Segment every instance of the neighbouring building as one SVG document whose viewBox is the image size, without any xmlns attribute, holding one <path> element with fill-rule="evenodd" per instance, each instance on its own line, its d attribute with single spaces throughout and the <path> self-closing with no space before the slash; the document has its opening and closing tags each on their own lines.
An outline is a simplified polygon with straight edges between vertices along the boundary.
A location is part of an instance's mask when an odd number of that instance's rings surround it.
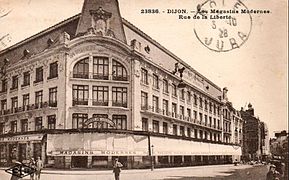
<svg viewBox="0 0 289 180">
<path fill-rule="evenodd" d="M 249 102 L 247 110 L 242 109 L 241 112 L 241 116 L 244 121 L 243 136 L 243 153 L 242 153 L 244 161 L 255 160 L 265 160 L 268 156 L 270 154 L 269 139 L 269 134 L 268 130 L 267 125 L 263 122 L 257 117 L 255 115 L 254 108 Z"/>
<path fill-rule="evenodd" d="M 14 45 L 0 52 L 1 67 L 0 118 L 0 165 L 8 165 L 16 160 L 24 162 L 28 162 L 31 157 L 41 157 L 47 167 L 73 168 L 77 167 L 92 168 L 110 168 L 113 160 L 117 156 L 126 168 L 139 168 L 151 166 L 151 160 L 156 167 L 167 166 L 174 166 L 229 163 L 234 159 L 240 159 L 241 151 L 243 122 L 239 112 L 233 108 L 227 97 L 227 88 L 222 89 L 187 64 L 129 22 L 121 17 L 117 0 L 85 0 L 81 14 L 76 15 Z"/>
<path fill-rule="evenodd" d="M 288 157 L 288 141 L 289 133 L 284 130 L 285 131 L 277 132 L 275 133 L 275 137 L 270 139 L 270 151 L 273 157 L 274 156 L 279 156 Z"/>
</svg>

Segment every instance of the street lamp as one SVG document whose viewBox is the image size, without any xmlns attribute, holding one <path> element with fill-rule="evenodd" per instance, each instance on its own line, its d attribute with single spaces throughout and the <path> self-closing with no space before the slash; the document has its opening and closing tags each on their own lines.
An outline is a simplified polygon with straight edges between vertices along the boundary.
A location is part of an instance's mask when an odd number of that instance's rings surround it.
<svg viewBox="0 0 289 180">
<path fill-rule="evenodd" d="M 152 133 L 148 132 L 148 149 L 150 161 L 151 171 L 155 170 L 154 169 L 154 165 L 153 161 L 152 150 L 154 146 L 152 145 L 151 144 L 151 139 L 150 138 L 151 134 Z"/>
</svg>

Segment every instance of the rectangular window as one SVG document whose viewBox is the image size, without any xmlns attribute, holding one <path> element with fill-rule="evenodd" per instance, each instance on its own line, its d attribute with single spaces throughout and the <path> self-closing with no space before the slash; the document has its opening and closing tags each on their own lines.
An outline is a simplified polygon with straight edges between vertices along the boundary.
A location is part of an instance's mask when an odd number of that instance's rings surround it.
<svg viewBox="0 0 289 180">
<path fill-rule="evenodd" d="M 194 114 L 194 120 L 197 120 L 197 111 L 194 110 L 193 112 Z"/>
<path fill-rule="evenodd" d="M 12 79 L 12 85 L 11 90 L 19 89 L 18 88 L 18 76 L 13 76 Z"/>
<path fill-rule="evenodd" d="M 163 123 L 163 132 L 164 134 L 168 134 L 168 123 L 164 122 Z"/>
<path fill-rule="evenodd" d="M 96 79 L 101 79 L 108 80 L 109 68 L 109 62 L 108 58 L 104 57 L 94 57 L 93 60 L 93 78 Z"/>
<path fill-rule="evenodd" d="M 10 131 L 13 133 L 16 133 L 17 131 L 17 121 L 15 120 L 16 121 L 11 121 L 10 127 L 11 127 Z"/>
<path fill-rule="evenodd" d="M 189 91 L 187 91 L 187 101 L 190 105 L 191 101 L 191 92 Z"/>
<path fill-rule="evenodd" d="M 204 102 L 205 106 L 205 110 L 209 109 L 208 108 L 208 104 L 206 99 Z"/>
<path fill-rule="evenodd" d="M 180 134 L 181 136 L 185 136 L 185 131 L 184 126 L 180 126 Z"/>
<path fill-rule="evenodd" d="M 10 131 L 13 133 L 16 133 L 17 131 L 17 121 L 11 121 L 10 127 L 11 127 Z"/>
<path fill-rule="evenodd" d="M 209 112 L 212 112 L 212 104 L 213 103 L 209 102 Z"/>
<path fill-rule="evenodd" d="M 174 84 L 172 84 L 172 96 L 177 97 L 177 86 Z"/>
<path fill-rule="evenodd" d="M 165 93 L 169 93 L 168 87 L 169 85 L 168 86 L 168 81 L 164 79 L 163 82 L 163 92 Z"/>
<path fill-rule="evenodd" d="M 158 133 L 159 133 L 159 121 L 153 120 L 153 132 Z"/>
<path fill-rule="evenodd" d="M 200 139 L 203 139 L 203 131 L 201 130 L 199 130 Z"/>
<path fill-rule="evenodd" d="M 50 79 L 58 77 L 58 62 L 54 62 L 50 64 L 49 71 L 49 75 L 48 79 Z"/>
<path fill-rule="evenodd" d="M 146 118 L 142 118 L 142 131 L 148 131 L 148 119 Z"/>
<path fill-rule="evenodd" d="M 28 119 L 22 119 L 21 122 L 21 132 L 27 132 L 28 130 Z"/>
<path fill-rule="evenodd" d="M 201 97 L 199 97 L 199 107 L 202 108 L 203 106 L 203 101 Z"/>
<path fill-rule="evenodd" d="M 23 75 L 23 82 L 22 87 L 30 85 L 30 72 L 28 71 L 29 72 L 24 72 Z"/>
<path fill-rule="evenodd" d="M 98 106 L 108 106 L 108 86 L 93 86 L 93 105 Z"/>
<path fill-rule="evenodd" d="M 168 100 L 163 99 L 163 115 L 168 115 L 168 107 L 169 109 L 168 104 Z"/>
<path fill-rule="evenodd" d="M 49 106 L 52 107 L 57 107 L 57 87 L 53 87 L 55 88 L 49 88 Z"/>
<path fill-rule="evenodd" d="M 1 109 L 2 111 L 6 111 L 7 109 L 7 100 L 5 99 L 3 100 L 1 100 Z"/>
<path fill-rule="evenodd" d="M 78 129 L 83 127 L 84 120 L 85 122 L 88 118 L 88 114 L 77 113 L 73 113 L 72 116 L 72 128 L 74 129 Z"/>
<path fill-rule="evenodd" d="M 184 119 L 184 106 L 180 106 L 180 119 Z"/>
<path fill-rule="evenodd" d="M 1 81 L 2 83 L 2 87 L 1 92 L 7 92 L 8 83 L 7 79 L 5 79 Z"/>
<path fill-rule="evenodd" d="M 24 94 L 23 97 L 22 104 L 23 102 L 22 107 L 23 108 L 21 109 L 26 110 L 28 109 L 29 101 L 29 94 Z"/>
<path fill-rule="evenodd" d="M 190 137 L 191 137 L 191 130 L 188 126 L 187 131 L 187 136 Z"/>
<path fill-rule="evenodd" d="M 40 91 L 35 92 L 35 108 L 37 109 L 38 108 L 42 108 L 43 98 L 43 91 L 42 90 Z"/>
<path fill-rule="evenodd" d="M 18 97 L 14 97 L 12 98 L 11 99 L 11 105 L 12 107 L 11 108 L 12 112 L 17 112 L 18 106 Z"/>
<path fill-rule="evenodd" d="M 153 74 L 153 88 L 158 89 L 159 89 L 159 77 L 157 75 Z"/>
<path fill-rule="evenodd" d="M 141 94 L 141 109 L 144 110 L 148 110 L 148 94 L 142 91 Z"/>
<path fill-rule="evenodd" d="M 177 132 L 177 125 L 174 124 L 173 127 L 173 135 L 178 135 Z"/>
<path fill-rule="evenodd" d="M 36 83 L 44 81 L 43 80 L 43 67 L 40 67 L 36 68 L 36 77 L 34 82 Z"/>
<path fill-rule="evenodd" d="M 5 124 L 6 123 L 2 122 L 0 124 L 0 134 L 4 134 L 5 132 Z"/>
<path fill-rule="evenodd" d="M 148 71 L 143 68 L 141 70 L 141 82 L 144 84 L 148 85 Z"/>
<path fill-rule="evenodd" d="M 207 125 L 208 119 L 207 115 L 204 115 L 205 123 L 205 125 Z"/>
<path fill-rule="evenodd" d="M 191 117 L 191 109 L 187 108 L 187 115 L 188 119 L 186 120 L 190 121 Z"/>
<path fill-rule="evenodd" d="M 89 86 L 87 85 L 73 85 L 73 106 L 76 105 L 88 105 L 89 90 Z"/>
<path fill-rule="evenodd" d="M 47 117 L 47 126 L 48 124 L 47 128 L 50 129 L 55 129 L 56 127 L 56 115 L 50 115 L 48 116 Z"/>
<path fill-rule="evenodd" d="M 194 129 L 194 138 L 198 138 L 198 134 L 197 131 L 198 133 L 197 129 Z"/>
<path fill-rule="evenodd" d="M 126 109 L 127 105 L 127 88 L 125 87 L 112 87 L 112 105 L 114 106 L 125 107 Z"/>
<path fill-rule="evenodd" d="M 212 126 L 212 117 L 209 117 L 209 126 Z"/>
<path fill-rule="evenodd" d="M 116 129 L 121 129 L 126 130 L 127 128 L 127 116 L 125 115 L 113 115 L 112 118 L 113 121 L 116 125 Z"/>
<path fill-rule="evenodd" d="M 152 111 L 154 112 L 157 112 L 158 114 L 159 110 L 159 98 L 155 96 L 153 96 L 153 102 L 152 109 L 153 107 Z"/>
<path fill-rule="evenodd" d="M 181 92 L 181 100 L 185 100 L 185 90 L 183 89 L 182 88 L 180 94 Z"/>
<path fill-rule="evenodd" d="M 199 113 L 199 119 L 201 123 L 203 119 L 203 117 L 202 113 Z"/>
<path fill-rule="evenodd" d="M 198 103 L 197 102 L 197 96 L 198 95 L 194 94 L 194 104 L 196 107 Z"/>
<path fill-rule="evenodd" d="M 36 117 L 35 120 L 35 131 L 41 130 L 42 128 L 42 117 Z"/>
<path fill-rule="evenodd" d="M 177 105 L 174 103 L 172 103 L 172 117 L 176 118 L 177 116 L 177 112 L 176 114 L 177 110 Z"/>
</svg>

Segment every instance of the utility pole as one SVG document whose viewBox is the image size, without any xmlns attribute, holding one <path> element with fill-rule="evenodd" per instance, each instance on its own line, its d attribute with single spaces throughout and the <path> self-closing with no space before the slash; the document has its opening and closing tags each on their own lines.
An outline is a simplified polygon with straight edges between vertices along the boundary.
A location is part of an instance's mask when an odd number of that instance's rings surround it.
<svg viewBox="0 0 289 180">
<path fill-rule="evenodd" d="M 151 146 L 151 141 L 150 137 L 151 135 L 149 131 L 148 134 L 148 148 L 150 161 L 151 171 L 155 170 L 154 169 L 154 166 L 152 153 L 152 149 L 150 149 L 154 146 L 152 144 Z"/>
</svg>

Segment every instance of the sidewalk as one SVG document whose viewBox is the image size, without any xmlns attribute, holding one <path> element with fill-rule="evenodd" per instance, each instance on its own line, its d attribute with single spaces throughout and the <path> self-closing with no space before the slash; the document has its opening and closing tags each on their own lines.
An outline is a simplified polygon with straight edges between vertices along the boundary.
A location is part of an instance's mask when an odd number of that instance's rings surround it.
<svg viewBox="0 0 289 180">
<path fill-rule="evenodd" d="M 42 174 L 48 174 L 67 175 L 111 175 L 112 173 L 112 169 L 105 170 L 89 169 L 54 169 L 46 168 L 42 170 Z M 203 169 L 221 167 L 236 167 L 238 170 L 239 168 L 241 169 L 253 167 L 252 165 L 241 165 L 235 166 L 232 164 L 228 164 L 224 165 L 217 165 L 197 166 L 180 167 L 162 168 L 157 168 L 152 171 L 154 172 L 158 172 L 175 171 L 189 169 L 198 169 L 202 168 Z M 122 174 L 138 174 L 146 172 L 152 172 L 151 169 L 124 169 L 126 170 L 122 170 Z M 8 168 L 3 168 L 1 167 L 0 169 L 3 170 L 7 169 Z"/>
</svg>

